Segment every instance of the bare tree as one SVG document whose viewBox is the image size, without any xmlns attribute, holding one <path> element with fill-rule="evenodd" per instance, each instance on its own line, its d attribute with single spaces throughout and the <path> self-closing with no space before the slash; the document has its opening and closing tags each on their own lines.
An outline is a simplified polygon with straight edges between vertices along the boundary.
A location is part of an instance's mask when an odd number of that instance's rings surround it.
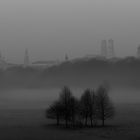
<svg viewBox="0 0 140 140">
<path fill-rule="evenodd" d="M 95 107 L 94 109 L 95 102 L 94 101 L 95 97 L 94 99 L 95 95 L 94 97 L 94 91 L 93 91 L 90 89 L 86 89 L 81 97 L 80 103 L 81 105 L 81 114 L 85 120 L 85 124 L 87 127 L 88 119 L 89 118 L 90 118 L 91 124 L 92 127 L 93 125 L 93 119 L 94 111 Z"/>
<path fill-rule="evenodd" d="M 59 125 L 60 121 L 60 117 L 61 117 L 63 112 L 63 108 L 62 104 L 58 101 L 55 102 L 47 109 L 46 114 L 47 118 L 56 119 L 57 121 L 57 125 Z"/>
<path fill-rule="evenodd" d="M 93 125 L 93 120 L 96 121 L 96 96 L 93 89 L 92 91 L 91 89 L 91 93 L 90 94 L 91 98 L 89 106 L 89 114 L 91 125 L 92 127 Z"/>
<path fill-rule="evenodd" d="M 69 88 L 65 86 L 62 90 L 60 95 L 60 99 L 59 99 L 64 108 L 64 113 L 63 111 L 65 122 L 66 127 L 68 127 L 68 122 L 70 119 L 71 111 L 70 113 L 71 105 L 71 100 L 73 96 L 72 97 L 72 93 L 70 89 L 71 88 Z"/>
<path fill-rule="evenodd" d="M 100 86 L 97 91 L 97 98 L 96 102 L 97 110 L 97 115 L 98 119 L 102 120 L 102 126 L 104 126 L 104 124 L 105 120 L 113 118 L 114 116 L 115 109 L 108 95 L 108 88 L 105 87 L 107 86 Z"/>
<path fill-rule="evenodd" d="M 105 120 L 113 118 L 115 110 L 113 105 L 108 95 L 109 88 L 108 88 L 109 86 L 102 85 L 104 86 L 100 86 L 97 91 L 97 94 L 95 94 L 94 90 L 88 89 L 85 90 L 80 99 L 81 100 L 76 99 L 72 94 L 72 92 L 69 88 L 65 86 L 62 90 L 59 97 L 58 101 L 54 102 L 47 110 L 46 112 L 47 114 L 47 118 L 56 119 L 57 123 L 58 126 L 60 122 L 60 120 L 66 121 L 64 122 L 67 128 L 69 123 L 75 126 L 75 124 L 79 126 L 83 126 L 83 119 L 85 126 L 87 126 L 89 121 L 92 127 L 94 121 L 96 125 L 96 123 L 97 119 L 102 121 L 102 126 L 104 126 L 105 122 Z"/>
<path fill-rule="evenodd" d="M 76 119 L 77 115 L 78 117 L 79 109 L 79 101 L 73 96 L 72 95 L 70 102 L 70 108 L 69 112 L 70 110 L 70 115 L 73 127 L 74 125 L 75 127 Z"/>
</svg>

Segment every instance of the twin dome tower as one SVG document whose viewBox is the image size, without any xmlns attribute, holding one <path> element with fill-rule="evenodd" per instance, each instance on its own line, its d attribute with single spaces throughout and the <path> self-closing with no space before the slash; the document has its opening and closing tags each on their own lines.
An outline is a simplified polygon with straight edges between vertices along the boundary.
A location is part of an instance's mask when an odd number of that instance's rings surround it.
<svg viewBox="0 0 140 140">
<path fill-rule="evenodd" d="M 113 58 L 115 57 L 114 43 L 114 40 L 113 39 L 109 39 L 108 42 L 106 40 L 102 40 L 101 45 L 101 56 L 105 58 L 110 58 L 108 59 Z"/>
</svg>

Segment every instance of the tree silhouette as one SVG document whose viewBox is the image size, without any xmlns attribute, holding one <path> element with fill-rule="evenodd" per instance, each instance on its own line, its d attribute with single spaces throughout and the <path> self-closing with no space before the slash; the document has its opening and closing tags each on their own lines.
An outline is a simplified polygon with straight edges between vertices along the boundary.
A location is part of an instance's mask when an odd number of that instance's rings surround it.
<svg viewBox="0 0 140 140">
<path fill-rule="evenodd" d="M 90 118 L 91 124 L 92 127 L 93 125 L 93 117 L 95 109 L 94 105 L 95 107 L 95 98 L 94 91 L 93 91 L 90 89 L 86 89 L 81 97 L 80 103 L 81 109 L 81 113 L 83 117 L 85 120 L 85 126 L 87 126 L 88 118 Z"/>
<path fill-rule="evenodd" d="M 70 100 L 70 108 L 69 112 L 70 110 L 70 115 L 73 127 L 74 125 L 75 127 L 75 125 L 76 121 L 75 123 L 76 119 L 77 115 L 78 115 L 79 109 L 79 102 L 73 95 Z"/>
<path fill-rule="evenodd" d="M 66 86 L 62 89 L 60 96 L 60 99 L 59 100 L 62 105 L 64 109 L 63 115 L 64 113 L 65 124 L 67 128 L 68 126 L 68 122 L 71 118 L 71 110 L 70 112 L 71 108 L 71 106 L 72 96 L 73 98 L 71 90 Z"/>
<path fill-rule="evenodd" d="M 62 117 L 63 113 L 63 108 L 62 104 L 58 101 L 55 102 L 48 108 L 46 112 L 47 118 L 56 119 L 57 121 L 57 125 L 59 125 L 60 121 L 60 117 Z"/>
<path fill-rule="evenodd" d="M 97 91 L 97 95 L 96 99 L 97 98 L 96 102 L 97 112 L 97 116 L 99 120 L 102 120 L 102 126 L 104 126 L 104 124 L 105 120 L 110 119 L 114 117 L 114 114 L 115 110 L 113 105 L 108 95 L 108 89 L 104 86 L 100 86 Z"/>
<path fill-rule="evenodd" d="M 92 91 L 91 89 L 91 101 L 89 107 L 89 112 L 90 110 L 89 114 L 90 113 L 89 115 L 91 124 L 92 127 L 93 125 L 93 120 L 96 121 L 96 96 L 93 89 Z"/>
<path fill-rule="evenodd" d="M 96 125 L 97 120 L 101 120 L 102 122 L 102 126 L 104 126 L 105 122 L 105 120 L 113 118 L 115 110 L 113 105 L 108 95 L 108 86 L 103 85 L 99 87 L 97 91 L 97 94 L 95 94 L 94 90 L 88 89 L 86 89 L 79 100 L 73 96 L 72 92 L 69 88 L 65 86 L 62 90 L 60 94 L 59 99 L 55 102 L 48 108 L 46 112 L 47 114 L 47 118 L 56 119 L 58 125 L 60 124 L 60 120 L 64 121 L 65 122 L 65 126 L 68 127 L 68 124 L 70 124 L 74 127 L 75 126 L 83 126 L 84 123 L 86 127 L 87 126 L 89 121 L 90 123 L 90 125 L 93 126 L 93 121 Z"/>
</svg>

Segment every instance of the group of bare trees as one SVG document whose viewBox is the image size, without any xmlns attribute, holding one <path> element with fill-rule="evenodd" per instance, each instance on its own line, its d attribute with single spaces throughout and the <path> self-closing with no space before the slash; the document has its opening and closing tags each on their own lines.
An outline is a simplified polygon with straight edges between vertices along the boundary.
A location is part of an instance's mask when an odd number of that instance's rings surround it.
<svg viewBox="0 0 140 140">
<path fill-rule="evenodd" d="M 53 103 L 47 110 L 46 112 L 47 118 L 54 119 L 56 119 L 58 126 L 60 123 L 60 121 L 65 124 L 67 128 L 70 125 L 75 127 L 76 126 L 87 126 L 90 124 L 91 127 L 95 126 L 100 121 L 102 122 L 102 126 L 106 125 L 104 124 L 105 120 L 113 118 L 115 110 L 113 105 L 108 95 L 108 88 L 105 87 L 105 86 L 101 86 L 97 89 L 96 93 L 94 90 L 90 89 L 86 89 L 79 100 L 77 98 L 73 96 L 72 92 L 69 87 L 64 87 L 61 92 L 58 100 Z"/>
</svg>

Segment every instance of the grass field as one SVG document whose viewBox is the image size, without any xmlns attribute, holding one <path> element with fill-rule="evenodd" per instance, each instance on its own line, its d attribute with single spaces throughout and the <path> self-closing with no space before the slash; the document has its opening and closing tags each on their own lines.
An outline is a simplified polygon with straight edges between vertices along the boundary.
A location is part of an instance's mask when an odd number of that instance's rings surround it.
<svg viewBox="0 0 140 140">
<path fill-rule="evenodd" d="M 55 121 L 47 120 L 45 117 L 45 110 L 43 109 L 38 110 L 32 109 L 25 109 L 27 110 L 21 109 L 22 110 L 14 109 L 10 109 L 0 110 L 0 139 L 3 140 L 56 140 L 88 140 L 92 139 L 103 140 L 107 139 L 116 140 L 120 139 L 125 140 L 131 140 L 140 139 L 140 104 L 120 104 L 122 105 L 117 105 L 117 110 L 116 112 L 117 114 L 113 121 L 106 122 L 107 126 L 103 128 L 101 127 L 94 128 L 74 129 L 76 130 L 69 129 L 65 129 L 65 127 L 64 126 L 58 127 L 55 125 Z"/>
<path fill-rule="evenodd" d="M 76 129 L 75 130 L 69 129 L 65 129 L 65 126 L 58 127 L 55 125 L 55 121 L 49 120 L 45 118 L 45 109 L 48 105 L 47 100 L 50 100 L 57 96 L 54 94 L 50 96 L 45 92 L 39 93 L 32 93 L 33 94 L 25 93 L 23 96 L 23 92 L 20 93 L 10 92 L 10 96 L 9 93 L 1 95 L 0 102 L 0 140 L 90 140 L 94 139 L 95 140 L 132 140 L 140 140 L 140 103 L 136 102 L 115 103 L 116 109 L 116 116 L 113 120 L 106 122 L 107 126 L 103 128 L 101 127 L 92 128 Z M 32 98 L 33 96 L 34 94 L 34 98 Z"/>
</svg>

